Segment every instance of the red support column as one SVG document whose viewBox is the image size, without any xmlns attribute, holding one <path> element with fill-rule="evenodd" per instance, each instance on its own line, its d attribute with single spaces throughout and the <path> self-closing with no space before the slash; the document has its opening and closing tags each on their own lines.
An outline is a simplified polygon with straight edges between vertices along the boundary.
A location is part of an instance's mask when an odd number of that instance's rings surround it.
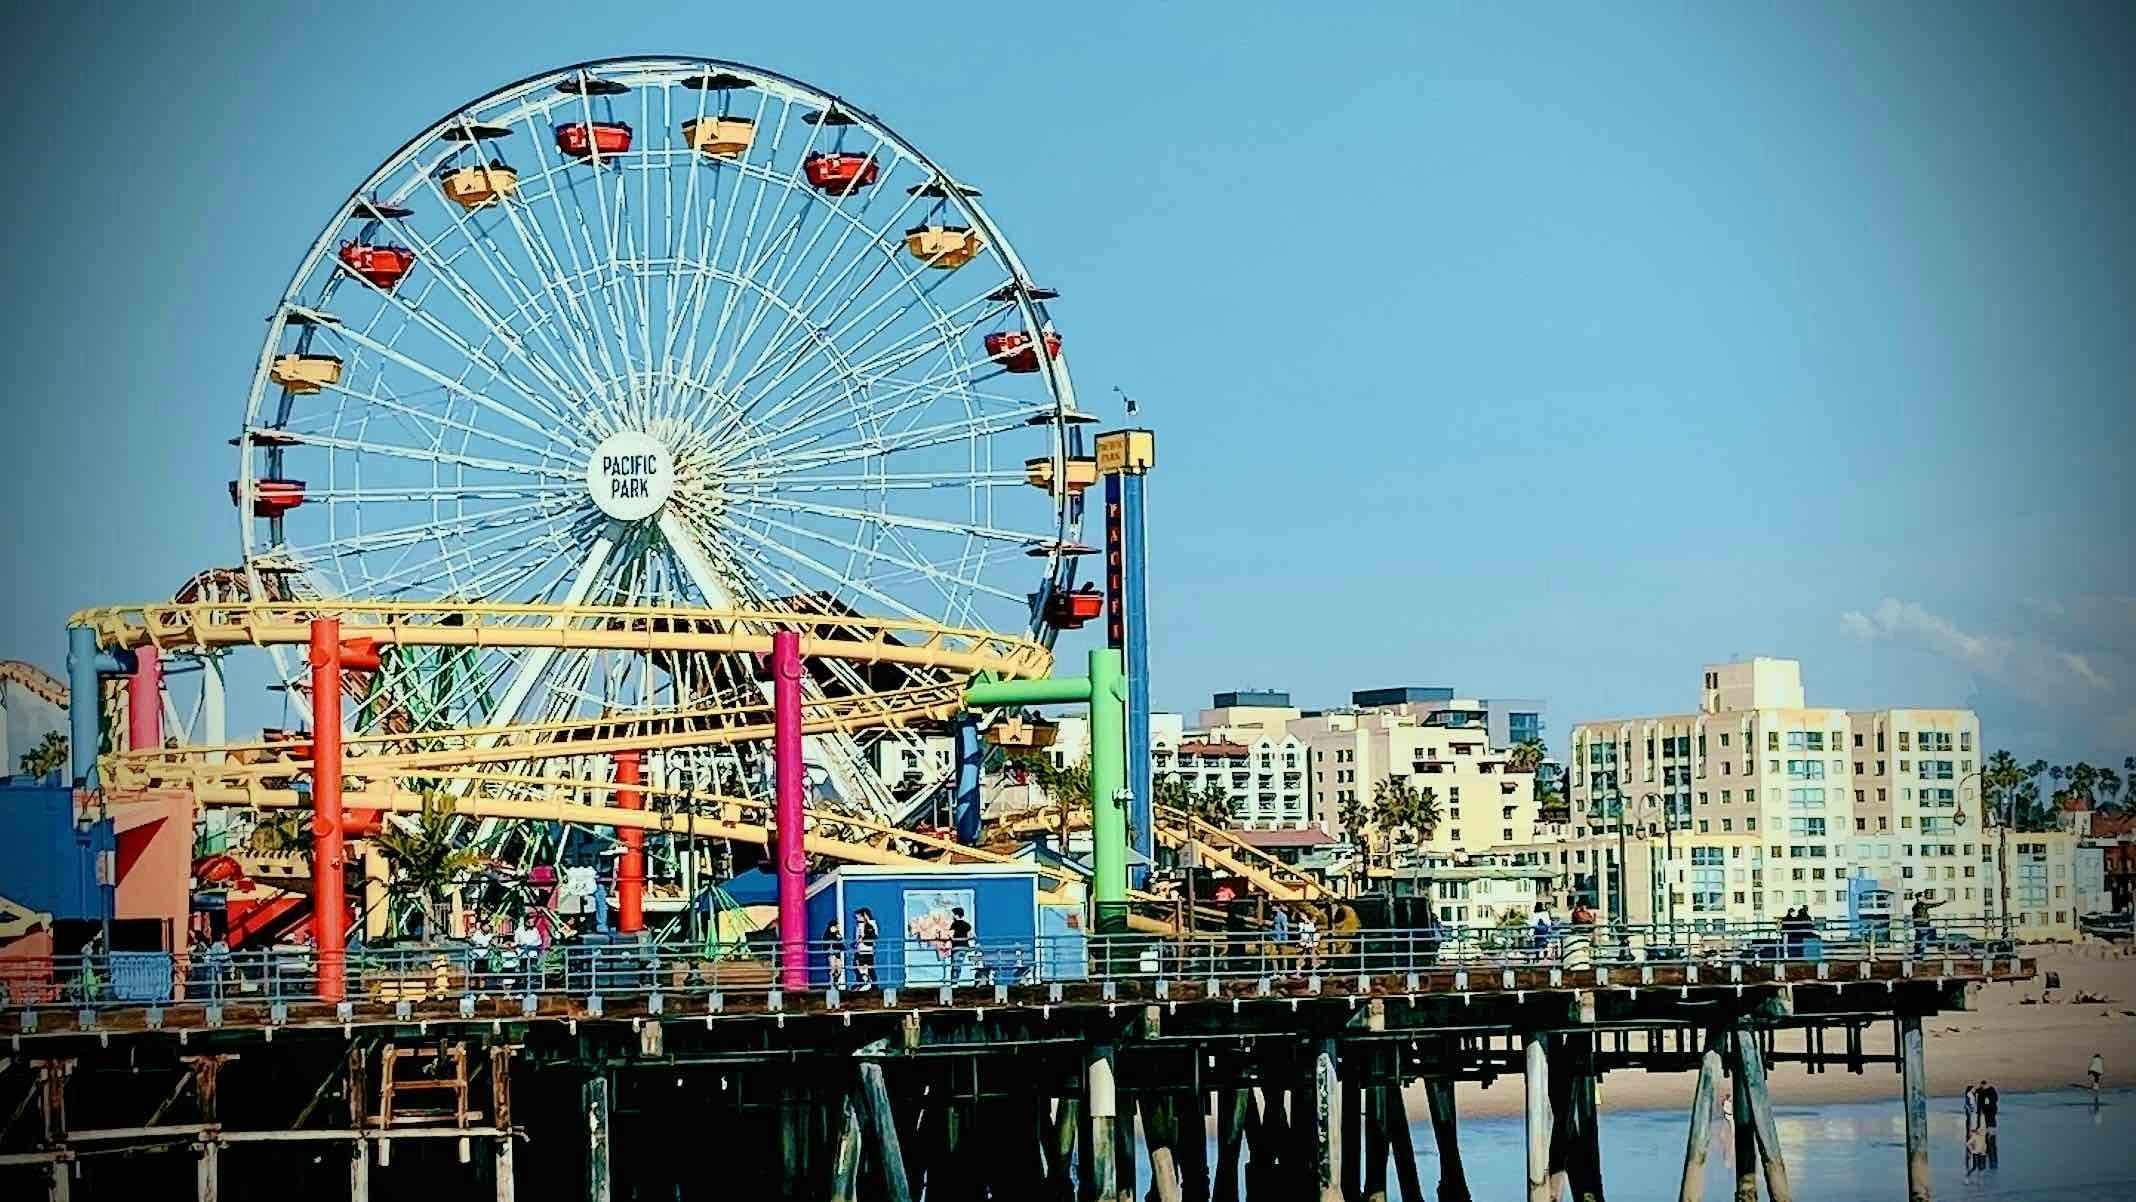
<svg viewBox="0 0 2136 1202">
<path fill-rule="evenodd" d="M 343 864 L 341 654 L 338 618 L 313 619 L 308 661 L 311 669 L 313 846 L 312 866 L 312 922 L 320 997 L 338 1003 L 344 995 L 346 907 Z"/>
<path fill-rule="evenodd" d="M 775 801 L 775 823 L 782 988 L 799 991 L 807 988 L 806 858 L 803 831 L 803 796 L 805 781 L 801 723 L 801 682 L 803 671 L 797 631 L 777 631 L 773 638 Z"/>
<path fill-rule="evenodd" d="M 618 828 L 618 837 L 623 849 L 618 861 L 616 876 L 617 908 L 617 929 L 620 933 L 633 934 L 643 931 L 643 900 L 645 880 L 644 830 L 634 828 Z M 614 753 L 617 808 L 629 810 L 643 810 L 644 800 L 641 790 L 629 787 L 642 784 L 642 752 L 631 750 Z"/>
<path fill-rule="evenodd" d="M 161 690 L 162 677 L 159 648 L 153 643 L 147 643 L 134 649 L 136 667 L 130 678 L 127 689 L 128 723 L 128 746 L 130 750 L 145 750 L 159 748 L 162 743 L 162 713 Z"/>
</svg>

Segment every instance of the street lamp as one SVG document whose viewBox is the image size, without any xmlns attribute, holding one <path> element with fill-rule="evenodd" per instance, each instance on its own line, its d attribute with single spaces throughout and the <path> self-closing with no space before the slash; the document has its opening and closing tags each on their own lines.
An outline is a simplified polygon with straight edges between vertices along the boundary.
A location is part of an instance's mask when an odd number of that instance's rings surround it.
<svg viewBox="0 0 2136 1202">
<path fill-rule="evenodd" d="M 2015 789 L 2006 787 L 2002 791 L 2001 814 L 1992 814 L 1983 799 L 1982 813 L 1984 821 L 1992 817 L 1998 830 L 1997 872 L 1998 914 L 2002 931 L 2002 938 L 2006 943 L 2010 938 L 2010 894 L 2008 872 L 2008 831 L 2014 820 Z M 1964 814 L 1964 795 L 1966 782 L 1978 778 L 1984 795 L 1986 790 L 1985 763 L 1982 768 L 1968 773 L 1960 778 L 1956 789 L 1960 802 L 1955 818 L 1962 823 Z"/>
<path fill-rule="evenodd" d="M 1649 802 L 1662 801 L 1665 844 L 1665 855 L 1662 876 L 1662 887 L 1664 894 L 1668 924 L 1670 929 L 1669 940 L 1672 947 L 1675 941 L 1676 905 L 1669 875 L 1673 868 L 1673 840 L 1674 808 L 1669 799 L 1660 794 L 1650 792 L 1643 794 L 1640 815 L 1643 822 L 1649 812 Z"/>
</svg>

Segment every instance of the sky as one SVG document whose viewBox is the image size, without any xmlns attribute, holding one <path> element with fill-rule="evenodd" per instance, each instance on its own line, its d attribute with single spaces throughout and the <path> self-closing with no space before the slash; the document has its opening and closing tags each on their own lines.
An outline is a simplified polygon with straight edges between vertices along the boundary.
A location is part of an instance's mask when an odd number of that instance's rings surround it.
<svg viewBox="0 0 2136 1202">
<path fill-rule="evenodd" d="M 1304 705 L 1339 704 L 1355 687 L 1445 683 L 1465 695 L 1546 697 L 1554 745 L 1580 720 L 1692 709 L 1701 663 L 1757 654 L 1801 658 L 1811 704 L 1977 707 L 1987 744 L 2059 761 L 2136 755 L 2136 203 L 2136 85 L 2125 70 L 2136 14 L 2120 4 L 1800 4 L 1581 6 L 1098 4 L 1017 9 L 525 2 L 504 8 L 423 3 L 10 6 L 0 49 L 16 123 L 4 218 L 5 470 L 0 655 L 60 668 L 65 615 L 83 606 L 166 596 L 197 569 L 236 560 L 239 526 L 224 489 L 265 316 L 326 218 L 378 161 L 434 119 L 505 82 L 576 61 L 627 53 L 701 54 L 762 65 L 854 99 L 985 193 L 990 213 L 1045 284 L 1085 406 L 1117 421 L 1114 386 L 1136 396 L 1161 442 L 1151 489 L 1153 692 L 1157 708 L 1193 711 L 1216 689 L 1282 687 Z"/>
</svg>

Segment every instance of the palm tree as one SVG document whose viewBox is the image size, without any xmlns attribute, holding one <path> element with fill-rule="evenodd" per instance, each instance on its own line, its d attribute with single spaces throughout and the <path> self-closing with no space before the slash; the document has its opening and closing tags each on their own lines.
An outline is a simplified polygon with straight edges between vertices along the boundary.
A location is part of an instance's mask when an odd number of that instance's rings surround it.
<svg viewBox="0 0 2136 1202">
<path fill-rule="evenodd" d="M 441 920 L 447 893 L 461 876 L 487 862 L 481 850 L 465 845 L 458 837 L 457 815 L 452 800 L 440 793 L 425 797 L 421 810 L 403 825 L 389 825 L 377 838 L 378 848 L 404 889 L 413 894 L 422 913 L 426 933 L 445 930 Z"/>
<path fill-rule="evenodd" d="M 52 774 L 65 768 L 68 762 L 69 743 L 66 735 L 57 731 L 47 731 L 39 743 L 30 750 L 22 754 L 19 761 L 22 772 L 33 779 L 44 780 Z"/>
<path fill-rule="evenodd" d="M 1352 790 L 1346 792 L 1336 806 L 1337 821 L 1355 850 L 1351 863 L 1352 894 L 1357 893 L 1356 878 L 1364 871 L 1364 860 L 1369 844 L 1367 826 L 1369 814 L 1368 804 Z"/>
<path fill-rule="evenodd" d="M 1539 766 L 1547 757 L 1547 749 L 1543 743 L 1537 740 L 1529 739 L 1516 744 L 1508 751 L 1506 765 L 1507 771 L 1519 773 L 1531 773 L 1536 771 Z"/>
<path fill-rule="evenodd" d="M 2018 830 L 2036 830 L 2051 824 L 2051 816 L 2040 812 L 2038 776 L 2059 773 L 2059 769 L 2051 770 L 2044 759 L 2021 766 L 2007 750 L 1998 750 L 1983 763 L 1981 780 L 1982 794 L 1988 813 L 1998 821 L 2006 821 Z"/>
</svg>

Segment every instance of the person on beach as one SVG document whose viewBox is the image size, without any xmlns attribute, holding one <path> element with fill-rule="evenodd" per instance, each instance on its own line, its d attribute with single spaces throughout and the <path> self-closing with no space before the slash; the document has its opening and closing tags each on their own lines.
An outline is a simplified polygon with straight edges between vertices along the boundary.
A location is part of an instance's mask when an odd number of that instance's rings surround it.
<svg viewBox="0 0 2136 1202">
<path fill-rule="evenodd" d="M 2095 1094 L 2099 1092 L 2105 1068 L 2103 1057 L 2100 1053 L 2095 1052 L 2090 1059 L 2087 1069 L 2091 1091 Z"/>
<path fill-rule="evenodd" d="M 1986 1169 L 1988 1160 L 1987 1151 L 1987 1136 L 1983 1127 L 1975 1126 L 1969 1129 L 1965 1137 L 1966 1159 L 1965 1175 L 1969 1177 Z"/>
<path fill-rule="evenodd" d="M 1999 1093 L 1985 1078 L 1968 1091 L 1970 1105 L 1977 1118 L 1977 1128 L 1981 1134 L 1984 1167 L 1991 1168 L 1999 1167 L 1997 1143 L 1997 1116 L 1999 1108 Z"/>
</svg>

